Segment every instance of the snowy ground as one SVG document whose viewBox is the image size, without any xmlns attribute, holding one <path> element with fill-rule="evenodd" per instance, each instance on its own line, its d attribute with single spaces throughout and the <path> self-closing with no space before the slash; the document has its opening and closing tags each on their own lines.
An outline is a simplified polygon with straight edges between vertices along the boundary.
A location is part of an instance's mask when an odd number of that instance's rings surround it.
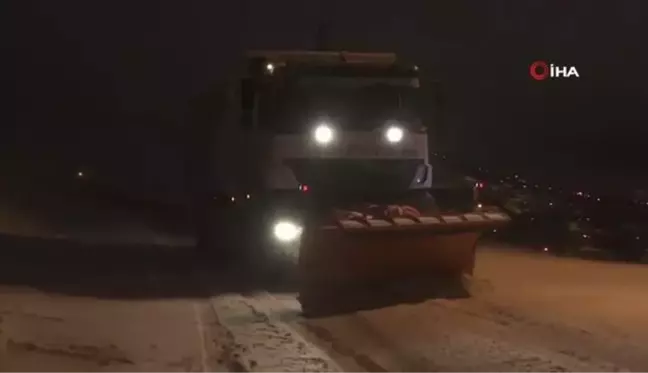
<svg viewBox="0 0 648 373">
<path fill-rule="evenodd" d="M 473 298 L 460 300 L 436 300 L 308 320 L 299 316 L 299 305 L 293 293 L 276 291 L 247 292 L 243 290 L 217 291 L 206 285 L 216 279 L 211 273 L 148 278 L 151 288 L 166 288 L 170 282 L 187 281 L 187 287 L 203 288 L 205 292 L 184 296 L 161 292 L 159 297 L 133 296 L 129 298 L 98 293 L 93 296 L 75 294 L 74 287 L 46 291 L 17 285 L 0 287 L 0 370 L 136 371 L 529 371 L 645 371 L 648 367 L 648 298 L 645 293 L 648 282 L 648 266 L 558 258 L 540 254 L 489 248 L 480 251 L 476 277 L 472 286 Z"/>
<path fill-rule="evenodd" d="M 483 250 L 480 255 L 472 299 L 462 300 L 432 300 L 418 305 L 406 305 L 302 323 L 306 330 L 310 330 L 318 343 L 327 346 L 334 356 L 347 357 L 347 369 L 423 371 L 429 370 L 454 371 L 613 371 L 621 370 L 644 371 L 648 368 L 648 325 L 645 320 L 648 310 L 648 300 L 645 296 L 645 288 L 648 278 L 648 267 L 567 259 L 497 250 Z"/>
</svg>

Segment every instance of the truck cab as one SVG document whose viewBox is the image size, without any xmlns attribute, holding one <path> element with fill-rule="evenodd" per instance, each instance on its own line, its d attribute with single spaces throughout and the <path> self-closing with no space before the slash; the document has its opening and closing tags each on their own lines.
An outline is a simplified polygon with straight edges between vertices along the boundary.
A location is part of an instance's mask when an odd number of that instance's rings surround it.
<svg viewBox="0 0 648 373">
<path fill-rule="evenodd" d="M 428 160 L 427 130 L 420 116 L 420 81 L 417 67 L 398 64 L 395 55 L 387 53 L 299 52 L 252 51 L 247 56 L 248 64 L 246 74 L 241 80 L 241 126 L 250 145 L 248 169 L 251 175 L 247 179 L 250 189 L 266 191 L 295 191 L 306 188 L 313 191 L 364 191 L 380 189 L 399 191 L 431 188 L 432 170 Z"/>
</svg>

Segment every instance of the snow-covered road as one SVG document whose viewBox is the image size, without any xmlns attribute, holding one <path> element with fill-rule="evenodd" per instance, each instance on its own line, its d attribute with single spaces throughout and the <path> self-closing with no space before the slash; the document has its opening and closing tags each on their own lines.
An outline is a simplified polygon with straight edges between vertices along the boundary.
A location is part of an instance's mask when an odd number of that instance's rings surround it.
<svg viewBox="0 0 648 373">
<path fill-rule="evenodd" d="M 105 299 L 11 286 L 0 286 L 0 370 L 135 371 L 521 371 L 644 371 L 648 369 L 648 266 L 570 259 L 503 249 L 483 248 L 481 252 L 470 299 L 434 300 L 322 318 L 303 319 L 295 294 L 269 291 L 245 292 L 217 292 L 189 297 Z M 191 278 L 196 283 L 215 280 L 205 274 Z"/>
<path fill-rule="evenodd" d="M 558 258 L 542 254 L 490 248 L 481 251 L 476 276 L 472 283 L 473 298 L 456 300 L 430 300 L 417 304 L 408 304 L 317 319 L 304 319 L 298 316 L 299 304 L 290 294 L 251 295 L 246 298 L 253 303 L 265 302 L 260 308 L 273 308 L 270 315 L 299 333 L 300 337 L 318 347 L 343 370 L 352 371 L 645 371 L 648 367 L 648 298 L 644 295 L 648 280 L 648 266 Z"/>
</svg>

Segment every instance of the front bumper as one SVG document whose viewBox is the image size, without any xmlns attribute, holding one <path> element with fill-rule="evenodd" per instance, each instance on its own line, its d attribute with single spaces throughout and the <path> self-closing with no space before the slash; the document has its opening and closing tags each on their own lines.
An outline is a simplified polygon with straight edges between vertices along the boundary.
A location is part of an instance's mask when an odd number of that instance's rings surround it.
<svg viewBox="0 0 648 373">
<path fill-rule="evenodd" d="M 422 159 L 334 159 L 315 158 L 311 159 L 288 159 L 284 163 L 292 172 L 298 183 L 309 185 L 310 188 L 332 190 L 366 190 L 370 189 L 403 190 L 431 187 L 432 177 L 432 167 Z"/>
</svg>

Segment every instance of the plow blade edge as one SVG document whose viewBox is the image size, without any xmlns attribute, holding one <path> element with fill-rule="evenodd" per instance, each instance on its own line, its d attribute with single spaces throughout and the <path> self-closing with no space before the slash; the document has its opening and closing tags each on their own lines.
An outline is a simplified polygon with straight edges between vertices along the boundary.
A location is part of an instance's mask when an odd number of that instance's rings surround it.
<svg viewBox="0 0 648 373">
<path fill-rule="evenodd" d="M 422 288 L 432 285 L 428 280 L 455 279 L 472 274 L 475 263 L 475 247 L 482 231 L 506 224 L 509 219 L 505 214 L 494 212 L 431 216 L 418 218 L 370 219 L 364 221 L 342 220 L 333 225 L 307 228 L 302 239 L 299 262 L 300 282 L 300 299 L 304 310 L 321 308 L 323 303 L 329 305 L 345 296 L 352 298 L 367 295 L 368 289 L 384 289 L 395 284 L 408 282 L 408 287 Z M 387 304 L 400 302 L 394 298 L 387 300 Z"/>
</svg>

